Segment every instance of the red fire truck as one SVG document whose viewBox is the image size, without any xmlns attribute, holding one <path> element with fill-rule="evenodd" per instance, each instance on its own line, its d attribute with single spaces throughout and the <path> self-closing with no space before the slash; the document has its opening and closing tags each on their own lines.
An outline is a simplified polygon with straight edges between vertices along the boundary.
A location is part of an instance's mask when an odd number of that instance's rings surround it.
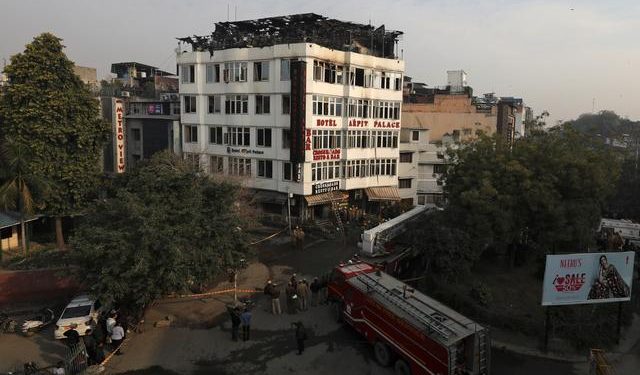
<svg viewBox="0 0 640 375">
<path fill-rule="evenodd" d="M 333 304 L 336 318 L 350 325 L 373 345 L 376 360 L 383 366 L 394 365 L 397 375 L 489 375 L 490 344 L 488 330 L 437 301 L 411 288 L 406 284 L 381 271 L 371 264 L 360 262 L 337 267 L 334 271 L 328 288 L 329 297 Z"/>
</svg>

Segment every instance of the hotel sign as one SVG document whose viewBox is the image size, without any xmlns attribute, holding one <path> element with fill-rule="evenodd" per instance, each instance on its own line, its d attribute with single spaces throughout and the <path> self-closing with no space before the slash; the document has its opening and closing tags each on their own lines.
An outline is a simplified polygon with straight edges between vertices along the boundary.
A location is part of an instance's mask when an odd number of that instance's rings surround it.
<svg viewBox="0 0 640 375">
<path fill-rule="evenodd" d="M 330 192 L 339 190 L 340 186 L 340 181 L 327 181 L 325 182 L 319 183 L 312 185 L 312 194 L 318 194 Z"/>
<path fill-rule="evenodd" d="M 125 172 L 126 162 L 125 141 L 124 118 L 124 114 L 123 101 L 119 99 L 115 99 L 114 107 L 114 112 L 113 121 L 115 126 L 116 144 L 116 153 L 115 164 L 117 173 L 121 173 Z"/>
</svg>

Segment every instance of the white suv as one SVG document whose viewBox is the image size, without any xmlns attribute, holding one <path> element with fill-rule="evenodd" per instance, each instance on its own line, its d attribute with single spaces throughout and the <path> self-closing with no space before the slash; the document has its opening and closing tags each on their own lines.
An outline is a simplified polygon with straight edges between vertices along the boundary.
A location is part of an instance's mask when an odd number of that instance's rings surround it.
<svg viewBox="0 0 640 375">
<path fill-rule="evenodd" d="M 56 327 L 54 333 L 56 339 L 62 339 L 67 338 L 63 335 L 67 330 L 71 329 L 73 324 L 77 324 L 76 330 L 80 336 L 85 336 L 87 329 L 91 329 L 91 323 L 92 319 L 98 320 L 100 304 L 87 295 L 81 295 L 76 297 L 66 306 L 56 324 Z"/>
</svg>

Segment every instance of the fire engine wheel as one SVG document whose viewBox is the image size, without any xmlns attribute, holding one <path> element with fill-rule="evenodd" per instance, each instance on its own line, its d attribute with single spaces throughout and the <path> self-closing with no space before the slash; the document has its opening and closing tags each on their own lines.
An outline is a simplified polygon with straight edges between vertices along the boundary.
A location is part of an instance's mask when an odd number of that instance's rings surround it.
<svg viewBox="0 0 640 375">
<path fill-rule="evenodd" d="M 394 368 L 395 372 L 395 375 L 411 375 L 411 371 L 410 367 L 408 363 L 402 359 L 398 359 L 395 364 Z"/>
<path fill-rule="evenodd" d="M 385 343 L 377 341 L 374 345 L 374 353 L 376 360 L 381 366 L 386 367 L 391 364 L 392 354 L 390 348 Z"/>
</svg>

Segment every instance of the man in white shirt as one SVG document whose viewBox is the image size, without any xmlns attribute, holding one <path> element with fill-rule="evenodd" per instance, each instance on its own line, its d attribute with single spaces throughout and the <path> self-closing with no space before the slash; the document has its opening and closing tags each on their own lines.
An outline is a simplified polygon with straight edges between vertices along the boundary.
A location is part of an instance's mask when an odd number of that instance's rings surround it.
<svg viewBox="0 0 640 375">
<path fill-rule="evenodd" d="M 59 361 L 55 367 L 51 370 L 51 374 L 56 375 L 65 375 L 65 371 L 64 364 L 62 361 Z"/>
</svg>

